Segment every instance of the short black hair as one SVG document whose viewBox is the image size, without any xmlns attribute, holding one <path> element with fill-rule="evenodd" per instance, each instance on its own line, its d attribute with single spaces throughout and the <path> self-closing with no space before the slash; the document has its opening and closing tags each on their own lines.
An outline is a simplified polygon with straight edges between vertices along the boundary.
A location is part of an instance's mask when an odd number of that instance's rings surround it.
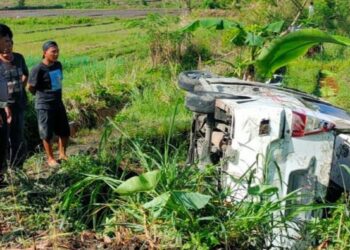
<svg viewBox="0 0 350 250">
<path fill-rule="evenodd" d="M 51 47 L 58 47 L 58 44 L 54 41 L 50 40 L 50 41 L 45 42 L 42 47 L 42 48 L 44 52 L 50 48 Z"/>
<path fill-rule="evenodd" d="M 10 36 L 8 37 L 11 39 L 13 38 L 13 34 L 11 30 L 7 25 L 0 23 L 0 37 Z"/>
</svg>

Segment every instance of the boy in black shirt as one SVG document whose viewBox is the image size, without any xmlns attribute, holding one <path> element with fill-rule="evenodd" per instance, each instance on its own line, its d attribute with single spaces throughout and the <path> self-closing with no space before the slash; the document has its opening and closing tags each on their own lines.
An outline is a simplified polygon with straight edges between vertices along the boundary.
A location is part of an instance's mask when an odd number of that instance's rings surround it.
<svg viewBox="0 0 350 250">
<path fill-rule="evenodd" d="M 9 134 L 10 144 L 9 149 L 10 165 L 16 167 L 21 166 L 25 160 L 26 152 L 26 144 L 24 138 L 24 112 L 26 107 L 27 99 L 25 88 L 28 78 L 28 69 L 24 58 L 21 54 L 13 52 L 13 44 L 12 37 L 8 37 L 9 41 L 4 50 L 0 54 L 0 74 L 4 76 L 8 86 L 8 105 L 12 114 L 12 120 L 8 130 L 10 130 Z"/>
<path fill-rule="evenodd" d="M 7 104 L 8 98 L 8 89 L 6 80 L 4 75 L 0 73 L 0 184 L 3 185 L 3 180 L 6 169 L 6 158 L 8 139 L 8 125 L 11 121 L 11 113 L 9 108 Z M 7 26 L 3 24 L 0 24 L 0 53 L 4 53 L 6 49 L 12 42 L 12 37 L 13 35 L 11 29 Z M 3 64 L 0 62 L 0 66 Z"/>
<path fill-rule="evenodd" d="M 43 61 L 31 70 L 28 88 L 33 93 L 35 93 L 35 108 L 37 111 L 37 115 L 40 137 L 43 141 L 44 148 L 47 156 L 47 162 L 49 166 L 55 166 L 59 163 L 55 159 L 53 153 L 51 141 L 54 132 L 59 138 L 58 144 L 59 152 L 59 160 L 67 160 L 66 148 L 70 134 L 69 126 L 66 111 L 62 99 L 62 82 L 63 76 L 61 63 L 57 60 L 59 55 L 59 49 L 57 43 L 53 41 L 49 41 L 43 44 Z"/>
</svg>

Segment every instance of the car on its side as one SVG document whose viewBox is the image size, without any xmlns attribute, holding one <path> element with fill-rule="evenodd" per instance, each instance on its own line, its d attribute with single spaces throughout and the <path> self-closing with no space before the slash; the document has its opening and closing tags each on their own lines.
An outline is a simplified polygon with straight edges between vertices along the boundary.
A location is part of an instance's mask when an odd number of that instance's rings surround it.
<svg viewBox="0 0 350 250">
<path fill-rule="evenodd" d="M 237 190 L 235 180 L 240 179 L 250 171 L 254 171 L 252 182 L 257 184 L 266 183 L 279 187 L 279 195 L 282 197 L 293 191 L 300 190 L 304 197 L 298 202 L 305 203 L 312 201 L 329 199 L 329 190 L 350 190 L 350 176 L 347 170 L 347 166 L 350 162 L 350 115 L 344 110 L 319 99 L 314 96 L 295 90 L 262 83 L 245 81 L 235 78 L 228 78 L 216 76 L 209 72 L 197 71 L 186 71 L 179 75 L 179 86 L 186 91 L 186 107 L 194 112 L 188 158 L 189 163 L 198 163 L 199 167 L 208 164 L 219 164 L 222 174 L 219 184 L 223 187 L 232 187 L 232 199 L 239 199 L 245 196 L 247 191 L 244 187 Z M 330 199 L 334 199 L 337 194 L 332 193 Z"/>
</svg>

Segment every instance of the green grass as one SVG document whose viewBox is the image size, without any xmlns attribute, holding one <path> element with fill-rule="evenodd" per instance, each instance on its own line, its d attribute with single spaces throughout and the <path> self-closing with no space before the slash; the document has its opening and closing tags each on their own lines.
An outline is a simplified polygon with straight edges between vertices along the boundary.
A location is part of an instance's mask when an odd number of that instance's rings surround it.
<svg viewBox="0 0 350 250">
<path fill-rule="evenodd" d="M 165 134 L 167 130 L 167 122 L 174 103 L 183 102 L 183 94 L 176 86 L 176 78 L 179 67 L 175 64 L 173 69 L 152 69 L 152 64 L 149 55 L 149 38 L 147 32 L 147 26 L 130 25 L 130 20 L 118 20 L 114 18 L 89 18 L 58 17 L 50 18 L 0 19 L 13 29 L 15 50 L 25 55 L 29 69 L 41 61 L 41 46 L 44 41 L 51 39 L 56 40 L 60 47 L 60 57 L 64 70 L 64 96 L 71 118 L 84 121 L 99 115 L 94 112 L 104 108 L 113 108 L 118 110 L 126 104 L 126 108 L 115 119 L 133 135 L 145 133 L 148 137 Z M 187 131 L 189 115 L 182 106 L 177 127 L 182 131 Z M 84 114 L 85 118 L 81 118 L 82 111 L 90 114 Z M 135 121 L 140 124 L 134 126 Z M 96 125 L 96 120 L 91 123 Z M 130 99 L 130 103 L 124 103 Z"/>
<path fill-rule="evenodd" d="M 350 64 L 349 56 L 350 52 L 349 48 L 333 45 L 325 45 L 325 50 L 322 54 L 318 55 L 314 58 L 310 58 L 302 57 L 291 63 L 288 67 L 287 74 L 285 80 L 285 86 L 293 88 L 309 93 L 314 94 L 324 99 L 349 111 L 350 111 L 350 103 L 349 105 L 350 91 L 349 77 L 346 72 Z M 321 70 L 332 72 L 334 81 L 339 87 L 339 91 L 329 96 L 327 95 L 327 90 L 319 89 L 318 82 L 318 75 Z"/>
<path fill-rule="evenodd" d="M 60 47 L 60 59 L 64 65 L 65 83 L 65 88 L 76 87 L 90 82 L 103 81 L 106 76 L 108 81 L 111 76 L 120 78 L 125 76 L 130 72 L 122 70 L 129 67 L 128 62 L 132 62 L 129 58 L 145 57 L 147 54 L 147 45 L 143 42 L 144 40 L 140 34 L 138 29 L 125 29 L 123 22 L 113 19 L 88 19 L 87 23 L 82 27 L 73 25 L 64 18 L 46 19 L 51 23 L 48 24 L 42 20 L 38 24 L 29 17 L 28 23 L 18 24 L 10 20 L 6 19 L 2 21 L 12 27 L 15 35 L 14 40 L 15 46 L 15 50 L 23 54 L 26 58 L 28 66 L 31 67 L 40 62 L 42 53 L 41 48 L 44 41 L 51 39 L 56 40 Z M 130 40 L 136 41 L 130 45 Z M 56 25 L 51 24 L 52 20 Z M 28 33 L 29 30 L 34 33 Z M 76 19 L 68 18 L 74 20 Z"/>
<path fill-rule="evenodd" d="M 111 108 L 118 112 L 112 119 L 112 125 L 133 139 L 119 140 L 112 136 L 121 132 L 105 132 L 105 148 L 94 156 L 80 155 L 73 157 L 56 172 L 43 171 L 43 154 L 37 154 L 27 161 L 23 172 L 12 173 L 12 185 L 8 189 L 0 191 L 0 226 L 8 222 L 13 230 L 1 239 L 0 247 L 16 244 L 31 247 L 32 236 L 38 237 L 40 230 L 46 230 L 48 238 L 58 237 L 61 224 L 69 234 L 96 227 L 99 233 L 111 236 L 121 233 L 127 238 L 136 235 L 145 240 L 139 244 L 155 244 L 193 249 L 204 249 L 227 246 L 264 248 L 264 237 L 271 237 L 271 228 L 276 221 L 270 221 L 273 213 L 284 209 L 277 197 L 256 196 L 258 203 L 248 201 L 236 204 L 225 202 L 225 193 L 217 191 L 214 184 L 217 174 L 212 166 L 204 171 L 184 167 L 185 150 L 191 115 L 183 105 L 184 93 L 177 87 L 176 78 L 186 61 L 186 67 L 196 67 L 201 57 L 199 67 L 224 74 L 228 71 L 215 59 L 223 57 L 233 63 L 237 56 L 245 56 L 245 52 L 222 41 L 223 33 L 208 31 L 195 33 L 192 39 L 192 51 L 153 66 L 150 54 L 149 43 L 159 40 L 167 45 L 162 48 L 171 52 L 174 45 L 183 40 L 160 40 L 167 36 L 148 37 L 157 34 L 182 27 L 192 16 L 179 21 L 171 18 L 169 22 L 153 17 L 153 22 L 137 20 L 133 23 L 146 25 L 131 25 L 129 20 L 109 18 L 56 17 L 58 18 L 0 19 L 14 30 L 15 50 L 24 55 L 30 68 L 41 60 L 41 45 L 45 40 L 54 39 L 60 44 L 60 58 L 64 68 L 64 97 L 71 119 L 81 120 L 84 126 L 96 126 L 96 120 L 102 109 Z M 335 46 L 326 46 L 326 54 L 313 59 L 301 58 L 289 66 L 285 85 L 311 93 L 315 93 L 317 75 L 320 70 L 328 70 L 335 73 L 335 79 L 341 84 L 339 94 L 327 99 L 349 110 L 349 49 L 341 49 Z M 128 197 L 120 197 L 108 184 L 111 178 L 123 181 L 134 175 L 135 167 L 144 171 L 159 169 L 162 177 L 155 191 L 134 194 Z M 144 205 L 163 194 L 171 194 L 173 198 L 176 191 L 205 194 L 213 197 L 204 209 L 194 210 L 180 204 L 166 204 L 162 214 L 154 207 L 145 209 Z M 347 221 L 341 223 L 340 218 L 344 211 L 340 205 L 331 222 L 326 219 L 323 224 L 317 222 L 310 230 L 322 240 L 328 237 L 334 240 L 333 246 L 345 247 L 348 241 Z M 70 210 L 64 210 L 67 219 L 62 223 L 63 219 L 57 212 L 67 198 L 72 200 Z M 40 1 L 41 5 L 52 4 L 63 4 L 62 1 Z M 77 188 L 63 198 L 62 193 L 72 187 Z M 331 234 L 337 226 L 341 228 L 339 235 Z M 38 1 L 27 1 L 28 5 L 38 5 Z M 265 6 L 266 2 L 258 1 L 255 6 Z M 257 9 L 248 19 L 253 19 L 258 13 Z M 251 8 L 243 9 L 240 18 Z M 87 177 L 81 174 L 90 174 L 88 181 L 82 182 Z M 281 217 L 279 227 L 287 217 Z M 173 138 L 166 138 L 171 130 Z M 77 1 L 72 6 L 81 7 Z M 263 20 L 271 18 L 264 14 Z M 123 172 L 118 166 L 128 170 Z M 184 52 L 187 44 L 183 42 Z M 173 117 L 175 108 L 177 115 Z"/>
<path fill-rule="evenodd" d="M 60 57 L 64 70 L 64 98 L 69 109 L 70 117 L 82 123 L 87 123 L 89 127 L 97 123 L 98 110 L 108 108 L 119 110 L 127 99 L 128 94 L 133 87 L 142 85 L 137 78 L 149 69 L 149 66 L 145 67 L 142 65 L 149 65 L 148 53 L 147 36 L 140 28 L 126 28 L 127 21 L 121 21 L 114 18 L 101 18 L 93 19 L 89 18 L 59 17 L 56 18 L 46 18 L 4 19 L 0 20 L 12 27 L 14 34 L 14 50 L 21 53 L 25 56 L 29 69 L 39 63 L 42 55 L 41 47 L 44 41 L 53 39 L 58 42 L 60 49 Z"/>
<path fill-rule="evenodd" d="M 187 131 L 190 125 L 190 113 L 183 107 L 184 97 L 183 99 L 184 94 L 175 84 L 176 80 L 167 76 L 169 73 L 160 72 L 155 75 L 154 72 L 150 72 L 145 75 L 142 84 L 143 88 L 133 88 L 130 92 L 130 104 L 125 107 L 115 118 L 116 123 L 121 125 L 121 129 L 130 135 L 138 137 L 149 138 L 156 136 L 164 137 L 169 131 L 169 127 L 171 115 L 173 113 L 174 105 L 179 105 L 179 113 L 177 114 L 175 126 L 178 133 Z"/>
<path fill-rule="evenodd" d="M 71 225 L 74 221 L 87 225 L 91 223 L 106 234 L 111 236 L 120 235 L 127 240 L 131 236 L 142 239 L 140 244 L 150 247 L 155 246 L 159 248 L 206 249 L 214 249 L 220 247 L 252 249 L 267 249 L 270 241 L 274 237 L 273 230 L 284 230 L 290 227 L 294 217 L 304 211 L 319 209 L 323 205 L 311 204 L 304 206 L 299 206 L 288 201 L 293 201 L 298 198 L 296 192 L 280 199 L 277 194 L 279 188 L 249 184 L 254 173 L 248 173 L 239 180 L 249 185 L 247 198 L 240 201 L 227 202 L 229 190 L 217 190 L 216 184 L 219 173 L 216 166 L 207 166 L 200 171 L 194 166 L 184 166 L 184 147 L 172 147 L 171 142 L 177 138 L 169 137 L 163 138 L 166 142 L 164 147 L 159 147 L 143 142 L 128 138 L 124 138 L 127 142 L 115 152 L 114 157 L 124 153 L 129 154 L 130 165 L 148 175 L 157 173 L 157 177 L 152 179 L 137 177 L 128 168 L 124 172 L 106 173 L 92 175 L 88 174 L 67 189 L 62 198 L 61 211 L 65 219 L 63 225 Z M 177 118 L 175 108 L 170 122 L 171 130 Z M 112 136 L 108 140 L 111 144 L 116 138 Z M 104 190 L 104 196 L 100 196 L 100 190 Z M 303 228 L 297 222 L 295 228 Z M 301 240 L 308 240 L 302 235 Z M 118 124 L 112 123 L 114 128 Z M 98 202 L 101 198 L 105 202 Z M 127 188 L 128 192 L 121 191 Z"/>
</svg>

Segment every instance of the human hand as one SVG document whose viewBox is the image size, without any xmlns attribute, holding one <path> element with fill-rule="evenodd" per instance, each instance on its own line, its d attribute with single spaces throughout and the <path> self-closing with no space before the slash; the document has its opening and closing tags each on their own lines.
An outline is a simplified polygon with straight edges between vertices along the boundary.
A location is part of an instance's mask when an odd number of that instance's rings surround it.
<svg viewBox="0 0 350 250">
<path fill-rule="evenodd" d="M 12 119 L 12 113 L 10 108 L 9 107 L 5 107 L 6 116 L 7 122 L 9 125 L 11 123 Z"/>
</svg>

